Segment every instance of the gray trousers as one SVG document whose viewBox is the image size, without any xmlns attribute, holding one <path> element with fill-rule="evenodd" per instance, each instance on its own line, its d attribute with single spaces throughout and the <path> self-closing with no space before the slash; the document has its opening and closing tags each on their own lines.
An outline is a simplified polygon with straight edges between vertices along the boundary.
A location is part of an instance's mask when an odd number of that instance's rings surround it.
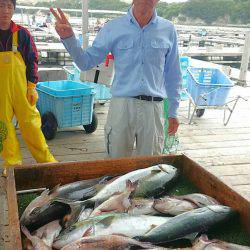
<svg viewBox="0 0 250 250">
<path fill-rule="evenodd" d="M 164 143 L 164 121 L 163 102 L 149 101 L 140 100 L 133 98 L 120 98 L 116 97 L 111 99 L 107 120 L 105 127 L 105 141 L 107 153 L 111 158 L 122 157 L 128 157 L 132 155 L 135 144 L 135 155 L 157 155 L 162 154 Z"/>
</svg>

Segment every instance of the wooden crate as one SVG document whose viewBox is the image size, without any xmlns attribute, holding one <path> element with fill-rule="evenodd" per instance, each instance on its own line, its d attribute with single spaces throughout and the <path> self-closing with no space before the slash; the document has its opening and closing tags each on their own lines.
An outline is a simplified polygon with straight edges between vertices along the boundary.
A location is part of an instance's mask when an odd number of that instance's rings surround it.
<svg viewBox="0 0 250 250">
<path fill-rule="evenodd" d="M 123 174 L 132 171 L 136 169 L 148 167 L 158 163 L 165 163 L 170 164 L 182 170 L 182 174 L 202 192 L 215 198 L 224 205 L 227 205 L 239 211 L 242 223 L 250 232 L 250 203 L 229 187 L 227 186 L 216 177 L 207 171 L 199 165 L 184 155 L 178 155 L 174 156 L 153 156 L 147 157 L 125 158 L 93 161 L 62 163 L 48 164 L 28 165 L 8 169 L 7 186 L 7 193 L 9 214 L 10 236 L 12 246 L 11 249 L 22 249 L 21 244 L 21 239 L 16 191 L 46 187 L 52 187 L 60 183 L 65 184 L 84 179 L 96 178 L 105 175 L 110 175 Z"/>
</svg>

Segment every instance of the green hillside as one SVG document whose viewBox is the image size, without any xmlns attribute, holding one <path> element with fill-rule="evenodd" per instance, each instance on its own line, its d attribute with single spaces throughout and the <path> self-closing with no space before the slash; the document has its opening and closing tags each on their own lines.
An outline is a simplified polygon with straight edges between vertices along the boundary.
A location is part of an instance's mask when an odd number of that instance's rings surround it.
<svg viewBox="0 0 250 250">
<path fill-rule="evenodd" d="M 174 3 L 170 4 L 159 2 L 157 9 L 159 15 L 170 20 L 174 20 L 179 23 L 197 23 L 202 22 L 206 24 L 250 24 L 250 0 L 190 0 L 184 3 Z M 126 11 L 129 7 L 129 5 L 125 3 L 118 0 L 89 0 L 89 9 L 98 9 L 113 10 Z M 81 8 L 81 0 L 57 0 L 49 3 L 40 1 L 35 6 L 58 6 L 64 8 Z"/>
</svg>

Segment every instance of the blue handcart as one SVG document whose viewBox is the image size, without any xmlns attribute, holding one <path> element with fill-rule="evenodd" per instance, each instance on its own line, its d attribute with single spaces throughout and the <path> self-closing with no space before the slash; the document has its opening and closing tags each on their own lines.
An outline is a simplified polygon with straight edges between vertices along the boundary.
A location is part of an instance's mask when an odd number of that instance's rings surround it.
<svg viewBox="0 0 250 250">
<path fill-rule="evenodd" d="M 227 98 L 232 87 L 234 86 L 230 79 L 219 69 L 215 68 L 194 68 L 190 67 L 187 71 L 187 94 L 189 98 L 189 105 L 188 114 L 189 124 L 191 124 L 193 117 L 196 112 L 197 117 L 202 117 L 206 109 L 223 109 L 224 111 L 223 122 L 226 127 L 229 121 L 239 99 L 245 99 L 238 95 L 234 100 L 227 101 Z M 191 115 L 191 103 L 194 107 L 193 111 Z M 232 104 L 232 108 L 229 107 L 229 104 Z M 228 116 L 226 114 L 227 111 L 229 111 Z"/>
<path fill-rule="evenodd" d="M 42 125 L 42 131 L 46 139 L 49 140 L 54 138 L 58 129 L 83 125 L 84 129 L 86 133 L 93 133 L 96 129 L 98 124 L 98 120 L 93 108 L 94 104 L 94 100 L 95 92 L 93 87 L 85 83 L 75 82 L 73 81 L 64 80 L 60 81 L 40 82 L 37 85 L 37 89 L 39 97 L 37 107 L 41 115 Z"/>
</svg>

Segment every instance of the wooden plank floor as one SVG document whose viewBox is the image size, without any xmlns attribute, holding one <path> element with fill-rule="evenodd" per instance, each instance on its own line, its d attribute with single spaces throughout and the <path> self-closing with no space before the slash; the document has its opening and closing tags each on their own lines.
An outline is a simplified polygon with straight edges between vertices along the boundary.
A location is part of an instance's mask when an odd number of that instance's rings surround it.
<svg viewBox="0 0 250 250">
<path fill-rule="evenodd" d="M 240 95 L 249 99 L 247 102 L 241 100 L 239 101 L 229 123 L 226 127 L 223 124 L 223 110 L 206 110 L 204 116 L 200 118 L 195 117 L 191 125 L 188 124 L 187 116 L 188 108 L 188 101 L 183 101 L 179 112 L 180 126 L 178 136 L 180 141 L 178 153 L 185 153 L 191 158 L 198 162 L 209 171 L 218 177 L 229 186 L 250 201 L 250 117 L 249 119 L 250 109 L 250 87 L 244 88 L 238 87 L 234 87 L 231 92 L 231 99 L 235 96 Z M 104 126 L 108 110 L 108 102 L 103 106 L 97 105 L 96 111 L 98 116 L 99 122 L 98 129 L 92 134 L 86 135 L 81 127 L 73 128 L 59 132 L 54 140 L 48 142 L 50 149 L 59 161 L 78 161 L 102 159 L 106 157 L 104 142 Z M 7 213 L 4 179 L 0 179 L 0 249 L 3 249 L 3 242 L 9 242 L 8 233 L 6 233 Z M 35 163 L 19 135 L 20 142 L 24 158 L 24 163 Z"/>
<path fill-rule="evenodd" d="M 181 126 L 179 131 L 180 143 L 179 151 L 183 152 L 191 158 L 198 162 L 209 171 L 218 177 L 229 186 L 246 198 L 250 203 L 250 159 L 249 155 L 250 151 L 250 120 L 249 116 L 250 108 L 250 88 L 234 87 L 231 93 L 231 99 L 239 95 L 249 100 L 247 101 L 240 100 L 235 109 L 227 126 L 223 126 L 223 110 L 217 110 L 211 109 L 206 110 L 204 116 L 200 118 L 195 117 L 193 124 L 189 125 L 186 120 L 185 117 L 187 113 L 187 105 L 182 106 L 180 113 Z"/>
</svg>

